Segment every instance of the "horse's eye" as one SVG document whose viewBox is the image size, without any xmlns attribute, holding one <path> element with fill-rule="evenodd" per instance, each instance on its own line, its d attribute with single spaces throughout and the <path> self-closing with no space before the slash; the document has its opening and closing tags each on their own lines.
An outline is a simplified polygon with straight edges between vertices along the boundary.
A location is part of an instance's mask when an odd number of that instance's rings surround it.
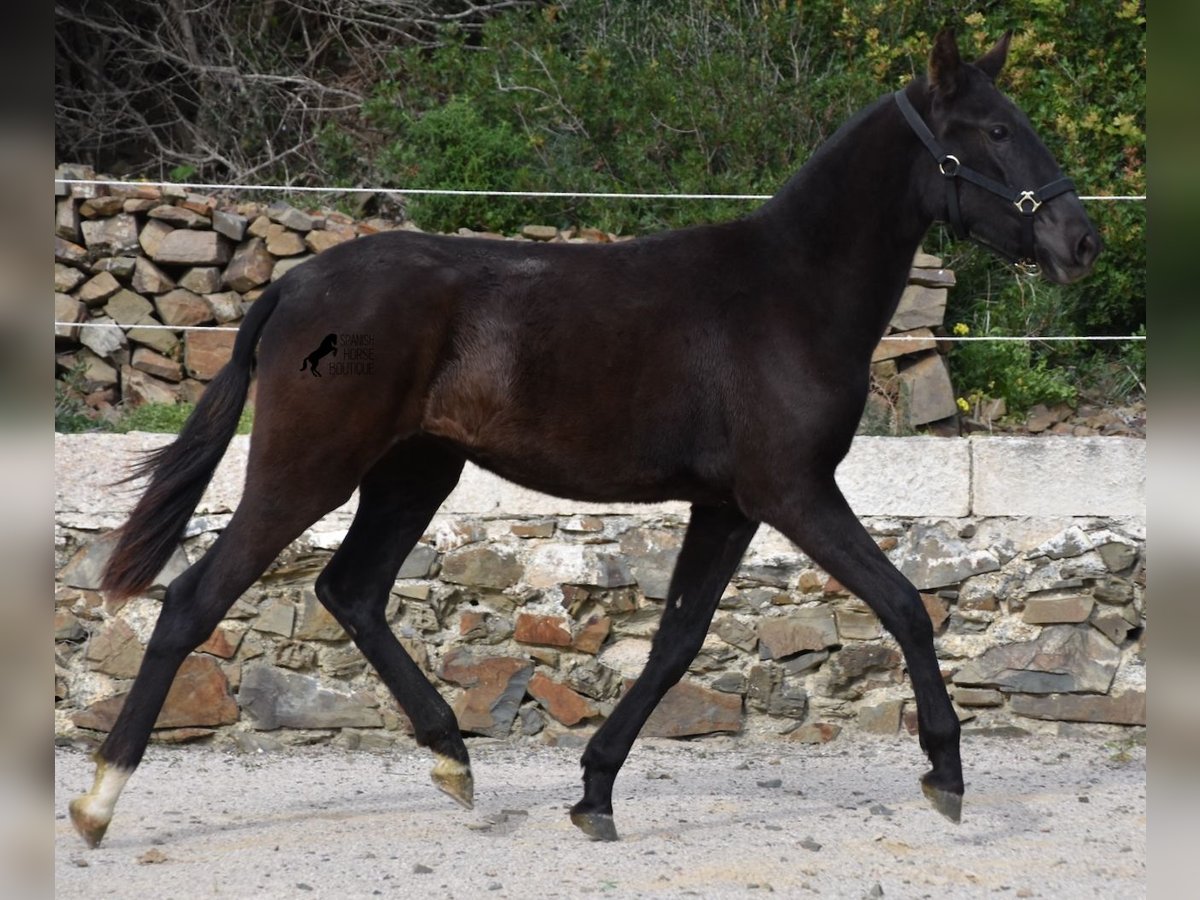
<svg viewBox="0 0 1200 900">
<path fill-rule="evenodd" d="M 1003 125 L 994 125 L 988 130 L 988 134 L 991 140 L 997 142 L 1006 141 L 1009 137 L 1009 131 L 1007 127 Z"/>
</svg>

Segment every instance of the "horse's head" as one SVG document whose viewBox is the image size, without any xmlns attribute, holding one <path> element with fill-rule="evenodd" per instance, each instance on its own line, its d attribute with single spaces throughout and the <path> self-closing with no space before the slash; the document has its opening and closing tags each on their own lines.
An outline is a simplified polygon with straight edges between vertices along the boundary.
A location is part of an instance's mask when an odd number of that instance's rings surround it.
<svg viewBox="0 0 1200 900">
<path fill-rule="evenodd" d="M 1011 31 L 972 64 L 962 61 L 953 32 L 946 28 L 937 35 L 929 60 L 928 79 L 896 97 L 901 109 L 934 158 L 920 162 L 918 184 L 932 218 L 950 222 L 960 237 L 967 236 L 1026 269 L 1035 265 L 1051 281 L 1067 284 L 1090 273 L 1102 243 L 1072 185 L 1034 130 L 1025 114 L 997 89 L 995 81 L 1007 57 Z M 910 97 L 926 109 L 922 116 L 906 99 Z"/>
</svg>

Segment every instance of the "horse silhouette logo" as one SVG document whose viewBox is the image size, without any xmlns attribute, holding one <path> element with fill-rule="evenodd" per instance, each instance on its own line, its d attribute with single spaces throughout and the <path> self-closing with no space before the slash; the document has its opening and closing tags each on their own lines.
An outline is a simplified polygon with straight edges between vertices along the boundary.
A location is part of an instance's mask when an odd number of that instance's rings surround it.
<svg viewBox="0 0 1200 900">
<path fill-rule="evenodd" d="M 326 335 L 317 348 L 302 360 L 301 372 L 309 368 L 313 376 L 322 377 L 318 369 L 318 364 L 322 358 L 330 354 L 337 355 L 337 334 L 331 333 Z"/>
</svg>

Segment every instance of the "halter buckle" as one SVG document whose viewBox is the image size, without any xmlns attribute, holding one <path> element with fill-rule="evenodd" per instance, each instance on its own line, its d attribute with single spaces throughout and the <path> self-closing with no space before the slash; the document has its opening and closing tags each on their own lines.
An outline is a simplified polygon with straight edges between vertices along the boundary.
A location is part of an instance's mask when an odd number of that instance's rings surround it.
<svg viewBox="0 0 1200 900">
<path fill-rule="evenodd" d="M 1040 273 L 1040 267 L 1034 260 L 1028 259 L 1022 259 L 1013 263 L 1015 269 L 1021 274 L 1032 278 L 1037 277 Z"/>
<path fill-rule="evenodd" d="M 947 154 L 940 159 L 938 164 L 941 174 L 947 177 L 953 177 L 957 175 L 961 164 L 958 158 L 951 154 Z"/>
<path fill-rule="evenodd" d="M 1042 204 L 1042 201 L 1037 198 L 1036 191 L 1031 191 L 1027 190 L 1021 192 L 1020 197 L 1013 201 L 1014 204 L 1023 215 L 1033 215 Z M 1024 205 L 1027 201 L 1030 205 L 1028 208 Z"/>
</svg>

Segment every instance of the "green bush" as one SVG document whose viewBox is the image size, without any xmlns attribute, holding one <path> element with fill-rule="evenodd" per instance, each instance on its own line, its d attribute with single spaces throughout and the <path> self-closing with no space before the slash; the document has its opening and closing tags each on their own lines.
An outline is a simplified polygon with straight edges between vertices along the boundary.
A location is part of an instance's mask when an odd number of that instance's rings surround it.
<svg viewBox="0 0 1200 900">
<path fill-rule="evenodd" d="M 1136 0 L 1100 4 L 1085 0 L 1015 0 L 966 14 L 920 0 L 877 2 L 702 0 L 563 0 L 499 14 L 477 35 L 446 32 L 439 47 L 397 51 L 363 110 L 361 131 L 323 135 L 329 170 L 345 183 L 375 183 L 396 187 L 618 192 L 773 193 L 851 113 L 923 70 L 932 36 L 947 18 L 957 19 L 960 43 L 968 53 L 983 52 L 1008 27 L 1016 32 L 1002 85 L 1024 109 L 1084 194 L 1142 194 L 1145 189 L 1145 12 Z M 949 242 L 937 231 L 928 243 L 958 275 L 947 318 L 968 324 L 976 334 L 1127 334 L 1145 323 L 1145 208 L 1139 203 L 1093 203 L 1089 208 L 1107 246 L 1093 275 L 1075 286 L 1039 286 L 1036 302 L 1007 266 L 970 244 Z M 462 226 L 510 231 L 530 222 L 589 225 L 633 233 L 727 218 L 749 210 L 747 203 L 705 201 L 413 197 L 409 212 L 423 228 L 450 231 Z M 1029 346 L 1025 363 L 1009 349 L 958 349 L 950 360 L 960 393 L 987 391 L 979 361 L 990 355 L 1038 384 L 1046 373 L 1072 371 L 1096 352 L 1083 343 Z M 1005 376 L 1016 412 L 1029 392 Z M 1101 352 L 1118 356 L 1129 349 L 1112 345 Z"/>
</svg>

